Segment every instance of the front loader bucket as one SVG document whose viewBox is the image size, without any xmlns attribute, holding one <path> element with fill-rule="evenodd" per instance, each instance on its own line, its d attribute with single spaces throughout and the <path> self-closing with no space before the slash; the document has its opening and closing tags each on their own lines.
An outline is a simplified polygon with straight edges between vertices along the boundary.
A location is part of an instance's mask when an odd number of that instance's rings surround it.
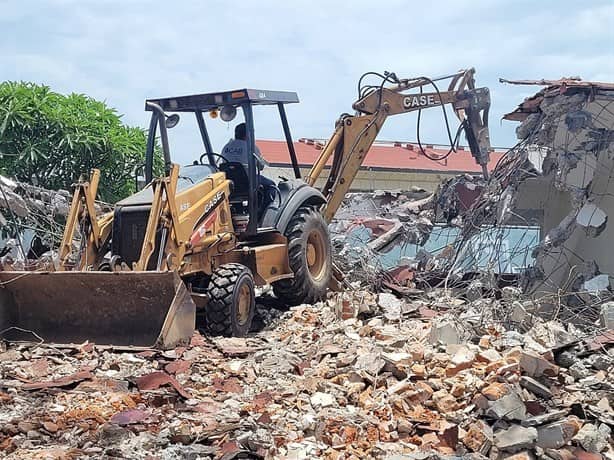
<svg viewBox="0 0 614 460">
<path fill-rule="evenodd" d="M 188 341 L 195 329 L 195 305 L 184 284 L 176 272 L 100 272 L 68 271 L 64 272 L 0 272 L 0 330 L 2 338 L 11 341 L 22 340 L 61 344 L 91 342 L 100 345 L 154 347 L 167 349 Z"/>
</svg>

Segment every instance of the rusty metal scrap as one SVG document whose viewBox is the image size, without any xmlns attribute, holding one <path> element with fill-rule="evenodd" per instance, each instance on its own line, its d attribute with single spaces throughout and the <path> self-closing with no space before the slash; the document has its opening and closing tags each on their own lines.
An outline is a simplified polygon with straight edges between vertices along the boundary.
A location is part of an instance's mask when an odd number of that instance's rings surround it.
<svg viewBox="0 0 614 460">
<path fill-rule="evenodd" d="M 169 385 L 175 389 L 180 395 L 189 400 L 191 396 L 174 377 L 164 372 L 155 372 L 140 377 L 136 380 L 136 384 L 140 391 L 155 390 L 162 386 Z"/>
<path fill-rule="evenodd" d="M 565 94 L 569 88 L 592 91 L 601 89 L 606 90 L 614 90 L 614 83 L 583 81 L 578 78 L 565 78 L 558 80 L 509 80 L 500 78 L 499 82 L 518 85 L 531 85 L 548 86 L 535 95 L 526 99 L 513 111 L 504 115 L 503 119 L 514 121 L 524 121 L 531 114 L 539 112 L 539 108 L 545 97 L 548 97 Z"/>
<path fill-rule="evenodd" d="M 562 78 L 558 80 L 549 80 L 545 79 L 535 80 L 510 80 L 502 78 L 499 78 L 499 82 L 504 83 L 519 85 L 545 86 L 552 87 L 558 86 L 559 87 L 595 87 L 605 89 L 614 89 L 614 83 L 584 81 L 578 77 L 572 77 L 568 78 Z"/>
<path fill-rule="evenodd" d="M 65 387 L 69 386 L 82 381 L 92 379 L 94 376 L 89 368 L 88 370 L 82 370 L 73 374 L 59 378 L 54 380 L 35 383 L 26 383 L 21 387 L 26 390 L 36 390 L 52 388 Z"/>
</svg>

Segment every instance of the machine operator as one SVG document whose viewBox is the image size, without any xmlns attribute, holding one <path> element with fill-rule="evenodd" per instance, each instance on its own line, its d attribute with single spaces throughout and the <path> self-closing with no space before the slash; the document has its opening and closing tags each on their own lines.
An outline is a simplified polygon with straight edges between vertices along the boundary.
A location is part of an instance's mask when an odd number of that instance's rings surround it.
<svg viewBox="0 0 614 460">
<path fill-rule="evenodd" d="M 235 128 L 235 138 L 230 140 L 224 147 L 222 151 L 222 156 L 229 162 L 236 162 L 242 164 L 246 171 L 248 171 L 248 149 L 246 139 L 246 123 L 240 123 Z M 256 165 L 258 169 L 258 184 L 263 190 L 263 201 L 261 209 L 265 209 L 273 200 L 273 192 L 276 187 L 275 182 L 264 176 L 260 173 L 267 164 L 256 145 L 255 152 Z"/>
</svg>

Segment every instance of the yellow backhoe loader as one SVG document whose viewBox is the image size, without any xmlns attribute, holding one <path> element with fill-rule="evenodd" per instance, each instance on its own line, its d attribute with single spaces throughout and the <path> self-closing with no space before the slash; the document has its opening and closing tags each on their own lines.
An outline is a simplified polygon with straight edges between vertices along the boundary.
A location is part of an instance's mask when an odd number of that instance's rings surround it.
<svg viewBox="0 0 614 460">
<path fill-rule="evenodd" d="M 328 223 L 333 218 L 381 127 L 389 116 L 439 107 L 450 104 L 457 115 L 475 160 L 486 170 L 489 148 L 487 118 L 490 101 L 488 89 L 474 87 L 474 69 L 436 78 L 399 79 L 393 74 L 365 74 L 380 79 L 377 85 L 360 85 L 358 99 L 353 105 L 354 115 L 344 114 L 337 120 L 334 132 L 306 178 L 302 180 L 284 106 L 298 101 L 297 93 L 248 89 L 147 100 L 145 109 L 152 112 L 146 155 L 145 176 L 147 187 L 117 203 L 111 213 L 96 215 L 95 200 L 100 173 L 94 169 L 88 181 L 77 184 L 59 252 L 59 270 L 52 272 L 0 272 L 0 330 L 6 340 L 33 340 L 32 333 L 50 343 L 80 343 L 87 340 L 102 345 L 170 348 L 191 338 L 197 318 L 204 317 L 205 327 L 213 334 L 243 336 L 249 332 L 255 308 L 255 286 L 272 285 L 276 295 L 287 304 L 311 303 L 324 298 L 333 273 Z M 246 167 L 214 152 L 205 121 L 205 112 L 230 122 L 241 110 L 246 126 L 246 148 L 256 153 L 253 106 L 277 106 L 295 178 L 281 180 L 274 187 L 260 188 L 255 155 L 249 155 Z M 179 113 L 195 116 L 205 152 L 193 165 L 181 167 L 171 162 L 168 129 L 179 123 Z M 167 174 L 160 178 L 153 178 L 154 151 L 159 136 Z M 77 229 L 82 236 L 79 250 L 72 249 Z M 326 173 L 325 186 L 320 191 L 313 186 Z M 440 92 L 436 82 L 449 81 L 448 89 Z"/>
</svg>

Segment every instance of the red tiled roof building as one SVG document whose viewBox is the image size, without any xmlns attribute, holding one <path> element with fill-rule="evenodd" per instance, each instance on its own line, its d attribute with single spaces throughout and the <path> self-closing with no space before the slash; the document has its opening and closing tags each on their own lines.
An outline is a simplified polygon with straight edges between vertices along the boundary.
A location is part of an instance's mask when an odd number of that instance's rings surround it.
<svg viewBox="0 0 614 460">
<path fill-rule="evenodd" d="M 456 152 L 452 152 L 446 159 L 437 161 L 427 158 L 416 144 L 404 143 L 384 143 L 378 142 L 370 149 L 352 186 L 352 190 L 403 189 L 408 189 L 415 185 L 433 191 L 441 181 L 449 177 L 462 173 L 481 174 L 481 167 L 476 164 L 468 149 L 462 147 Z M 258 140 L 257 144 L 263 156 L 269 165 L 267 174 L 272 177 L 282 175 L 288 177 L 293 177 L 291 162 L 286 142 L 279 140 Z M 300 139 L 294 146 L 302 174 L 305 176 L 320 154 L 325 141 L 320 140 Z M 432 157 L 443 157 L 449 150 L 444 147 L 422 144 L 428 155 Z M 492 170 L 505 151 L 494 150 L 490 154 L 489 170 Z"/>
</svg>

